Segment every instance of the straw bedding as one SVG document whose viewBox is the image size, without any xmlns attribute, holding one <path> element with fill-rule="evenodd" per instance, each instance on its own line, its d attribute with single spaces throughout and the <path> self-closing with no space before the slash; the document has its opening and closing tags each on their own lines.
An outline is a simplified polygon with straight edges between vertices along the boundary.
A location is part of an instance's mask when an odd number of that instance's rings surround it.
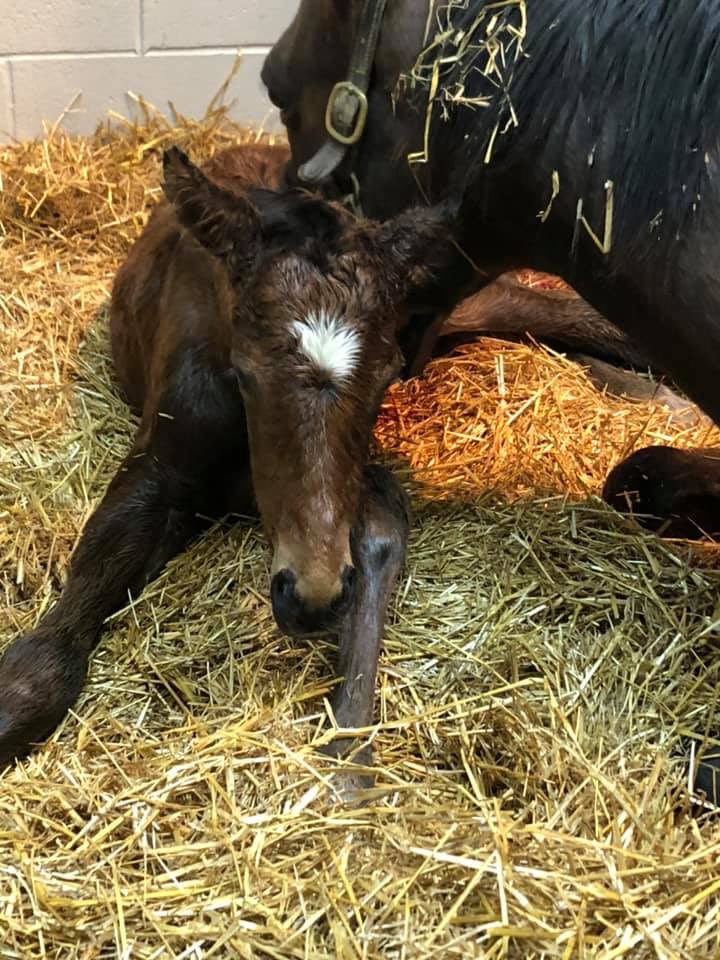
<svg viewBox="0 0 720 960">
<path fill-rule="evenodd" d="M 268 548 L 256 523 L 219 524 L 110 624 L 77 708 L 50 743 L 0 777 L 0 958 L 425 957 L 699 958 L 720 956 L 720 826 L 710 815 L 692 818 L 679 757 L 690 740 L 718 728 L 718 581 L 712 547 L 668 546 L 631 528 L 594 498 L 609 467 L 632 449 L 649 443 L 704 444 L 719 440 L 705 429 L 671 432 L 663 410 L 604 397 L 565 359 L 530 347 L 485 341 L 432 364 L 424 379 L 392 388 L 377 428 L 379 454 L 395 465 L 413 492 L 415 515 L 407 568 L 387 631 L 377 699 L 377 786 L 365 807 L 349 810 L 333 801 L 330 760 L 319 760 L 311 745 L 321 739 L 333 651 L 331 641 L 303 645 L 278 634 L 268 606 Z M 0 421 L 0 646 L 32 626 L 57 595 L 73 544 L 128 445 L 134 423 L 113 387 L 103 310 L 115 270 L 158 193 L 160 147 L 175 141 L 200 158 L 244 135 L 211 113 L 202 123 L 149 117 L 145 125 L 74 141 L 59 133 L 0 151 L 0 354 L 3 415 Z"/>
</svg>

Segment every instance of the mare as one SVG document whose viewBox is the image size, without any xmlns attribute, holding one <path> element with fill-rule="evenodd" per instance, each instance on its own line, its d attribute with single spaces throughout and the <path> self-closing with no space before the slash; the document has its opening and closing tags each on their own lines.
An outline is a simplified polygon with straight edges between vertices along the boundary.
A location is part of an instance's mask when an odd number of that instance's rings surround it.
<svg viewBox="0 0 720 960">
<path fill-rule="evenodd" d="M 447 315 L 467 294 L 481 290 L 506 272 L 526 267 L 559 275 L 675 381 L 717 423 L 720 413 L 720 152 L 720 0 L 683 4 L 662 0 L 410 0 L 301 0 L 293 20 L 266 58 L 262 77 L 287 129 L 292 155 L 285 180 L 319 185 L 329 196 L 351 196 L 368 215 L 384 220 L 422 204 L 454 204 L 458 255 L 412 321 L 413 349 L 427 354 Z M 669 523 L 670 529 L 720 531 L 720 459 L 704 450 L 679 453 L 654 446 L 632 456 L 609 475 L 603 496 L 620 509 L 633 510 L 653 528 Z"/>
</svg>

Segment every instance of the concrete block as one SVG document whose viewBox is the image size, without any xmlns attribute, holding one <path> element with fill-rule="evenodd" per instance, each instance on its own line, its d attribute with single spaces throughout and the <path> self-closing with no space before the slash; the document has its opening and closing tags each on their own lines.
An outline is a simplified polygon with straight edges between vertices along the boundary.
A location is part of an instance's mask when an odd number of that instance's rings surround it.
<svg viewBox="0 0 720 960">
<path fill-rule="evenodd" d="M 119 51 L 135 49 L 139 24 L 139 0 L 0 0 L 0 54 L 16 54 Z"/>
<path fill-rule="evenodd" d="M 14 109 L 10 69 L 10 64 L 6 61 L 0 61 L 0 142 L 11 140 L 15 133 L 14 118 Z"/>
<path fill-rule="evenodd" d="M 144 0 L 143 16 L 145 49 L 160 49 L 263 44 L 272 45 L 292 19 L 300 0 L 204 0 L 201 4 L 195 0 Z"/>
<path fill-rule="evenodd" d="M 62 126 L 72 133 L 89 133 L 113 111 L 132 118 L 137 114 L 128 90 L 140 94 L 165 114 L 170 100 L 183 115 L 201 117 L 212 98 L 228 75 L 235 59 L 234 53 L 211 53 L 195 52 L 175 55 L 115 56 L 81 59 L 22 59 L 13 63 L 15 101 L 16 134 L 20 139 L 41 134 L 43 119 L 52 124 L 77 93 L 79 97 L 71 112 L 64 118 Z M 259 76 L 265 52 L 252 52 L 244 55 L 238 72 L 227 91 L 225 102 L 232 104 L 230 116 L 238 121 L 256 125 L 265 121 L 266 129 L 280 130 L 279 118 L 266 97 Z"/>
</svg>

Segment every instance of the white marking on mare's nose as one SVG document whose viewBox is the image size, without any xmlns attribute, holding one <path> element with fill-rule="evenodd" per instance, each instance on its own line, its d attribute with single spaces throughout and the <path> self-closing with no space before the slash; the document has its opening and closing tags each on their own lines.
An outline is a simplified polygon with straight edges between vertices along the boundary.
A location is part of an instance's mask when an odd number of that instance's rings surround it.
<svg viewBox="0 0 720 960">
<path fill-rule="evenodd" d="M 361 354 L 361 343 L 357 332 L 349 327 L 338 317 L 331 315 L 321 309 L 318 313 L 311 313 L 302 321 L 293 322 L 293 330 L 298 338 L 300 351 L 316 367 L 337 381 L 347 380 L 353 373 Z"/>
</svg>

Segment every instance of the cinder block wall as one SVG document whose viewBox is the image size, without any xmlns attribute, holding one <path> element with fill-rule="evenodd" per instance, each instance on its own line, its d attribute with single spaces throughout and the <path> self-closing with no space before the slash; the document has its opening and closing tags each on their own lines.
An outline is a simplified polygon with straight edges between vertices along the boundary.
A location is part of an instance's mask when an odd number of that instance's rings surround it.
<svg viewBox="0 0 720 960">
<path fill-rule="evenodd" d="M 298 0 L 0 0 L 0 140 L 23 139 L 42 134 L 44 120 L 51 125 L 63 114 L 62 125 L 73 133 L 88 133 L 111 111 L 133 117 L 134 107 L 129 92 L 141 95 L 165 112 L 170 100 L 183 115 L 200 116 L 230 71 L 237 51 L 242 51 L 242 63 L 225 99 L 235 102 L 230 114 L 236 119 L 276 127 L 280 124 L 262 89 L 259 74 L 266 52 L 292 18 Z"/>
</svg>

